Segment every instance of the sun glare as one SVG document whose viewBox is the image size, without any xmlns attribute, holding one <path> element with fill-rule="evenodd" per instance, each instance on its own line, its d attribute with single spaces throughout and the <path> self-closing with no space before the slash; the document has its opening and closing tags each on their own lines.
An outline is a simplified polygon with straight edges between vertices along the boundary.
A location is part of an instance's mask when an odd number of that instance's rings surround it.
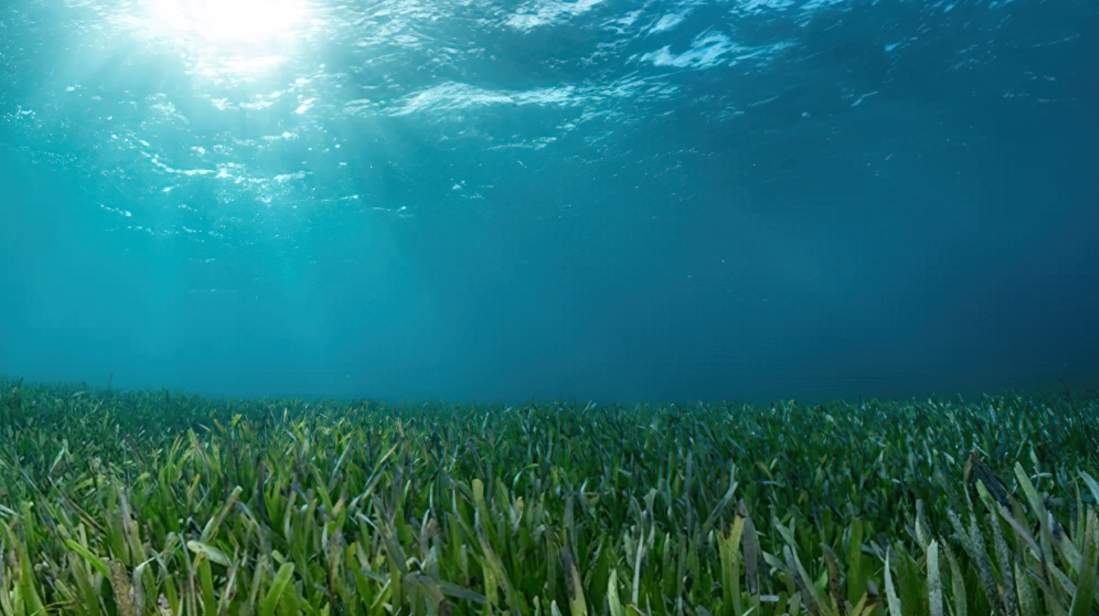
<svg viewBox="0 0 1099 616">
<path fill-rule="evenodd" d="M 304 0 L 149 0 L 147 15 L 154 29 L 194 42 L 227 47 L 260 47 L 282 43 L 293 37 L 308 16 Z"/>
<path fill-rule="evenodd" d="M 316 16 L 311 14 L 309 0 L 139 0 L 141 9 L 122 18 L 152 44 L 166 44 L 180 51 L 192 74 L 216 81 L 235 82 L 242 78 L 262 77 L 300 52 L 302 42 L 316 25 Z"/>
</svg>

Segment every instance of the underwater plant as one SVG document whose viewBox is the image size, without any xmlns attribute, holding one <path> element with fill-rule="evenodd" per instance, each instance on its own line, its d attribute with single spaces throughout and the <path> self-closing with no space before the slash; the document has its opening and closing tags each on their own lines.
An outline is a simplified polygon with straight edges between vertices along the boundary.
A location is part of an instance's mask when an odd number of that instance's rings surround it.
<svg viewBox="0 0 1099 616">
<path fill-rule="evenodd" d="M 613 406 L 542 404 L 502 407 L 287 401 L 219 401 L 166 392 L 91 391 L 69 386 L 34 386 L 6 382 L 0 394 L 0 609 L 4 615 L 61 614 L 523 614 L 872 615 L 1086 615 L 1098 613 L 1099 523 L 1099 401 L 1091 398 L 999 396 L 976 399 L 824 404 Z"/>
</svg>

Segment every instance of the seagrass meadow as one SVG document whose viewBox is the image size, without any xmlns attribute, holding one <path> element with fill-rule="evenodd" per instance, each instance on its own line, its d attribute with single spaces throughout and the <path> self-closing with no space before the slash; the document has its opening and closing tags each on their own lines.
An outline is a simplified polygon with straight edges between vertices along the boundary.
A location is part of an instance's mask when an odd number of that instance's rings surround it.
<svg viewBox="0 0 1099 616">
<path fill-rule="evenodd" d="M 165 392 L 118 392 L 6 382 L 0 397 L 0 612 L 6 615 L 54 614 L 572 614 L 691 614 L 1086 615 L 1099 613 L 1096 584 L 1099 537 L 1099 401 L 1089 397 L 1018 397 L 866 403 L 608 407 L 592 405 L 542 404 L 496 407 L 283 401 L 219 401 Z"/>
</svg>

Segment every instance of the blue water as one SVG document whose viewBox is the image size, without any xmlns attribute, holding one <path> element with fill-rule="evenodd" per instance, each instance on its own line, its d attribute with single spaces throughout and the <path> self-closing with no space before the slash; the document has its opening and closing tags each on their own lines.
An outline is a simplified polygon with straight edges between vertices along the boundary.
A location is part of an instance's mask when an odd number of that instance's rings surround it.
<svg viewBox="0 0 1099 616">
<path fill-rule="evenodd" d="M 1099 4 L 1092 0 L 897 1 L 785 0 L 528 0 L 517 2 L 446 0 L 6 0 L 0 7 L 0 375 L 128 387 L 168 387 L 213 394 L 339 396 L 480 401 L 564 398 L 626 401 L 901 396 L 1096 384 L 1099 359 Z"/>
</svg>

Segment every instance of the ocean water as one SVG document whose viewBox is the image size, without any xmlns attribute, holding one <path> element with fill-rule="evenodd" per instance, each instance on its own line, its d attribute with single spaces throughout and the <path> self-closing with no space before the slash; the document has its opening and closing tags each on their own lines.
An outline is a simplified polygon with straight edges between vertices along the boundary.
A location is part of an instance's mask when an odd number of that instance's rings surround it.
<svg viewBox="0 0 1099 616">
<path fill-rule="evenodd" d="M 1099 6 L 1094 0 L 875 1 L 809 0 L 483 0 L 5 0 L 0 6 L 0 374 L 10 377 L 239 396 L 289 395 L 478 401 L 561 399 L 632 401 L 900 396 L 1095 385 L 1099 364 Z"/>
</svg>

